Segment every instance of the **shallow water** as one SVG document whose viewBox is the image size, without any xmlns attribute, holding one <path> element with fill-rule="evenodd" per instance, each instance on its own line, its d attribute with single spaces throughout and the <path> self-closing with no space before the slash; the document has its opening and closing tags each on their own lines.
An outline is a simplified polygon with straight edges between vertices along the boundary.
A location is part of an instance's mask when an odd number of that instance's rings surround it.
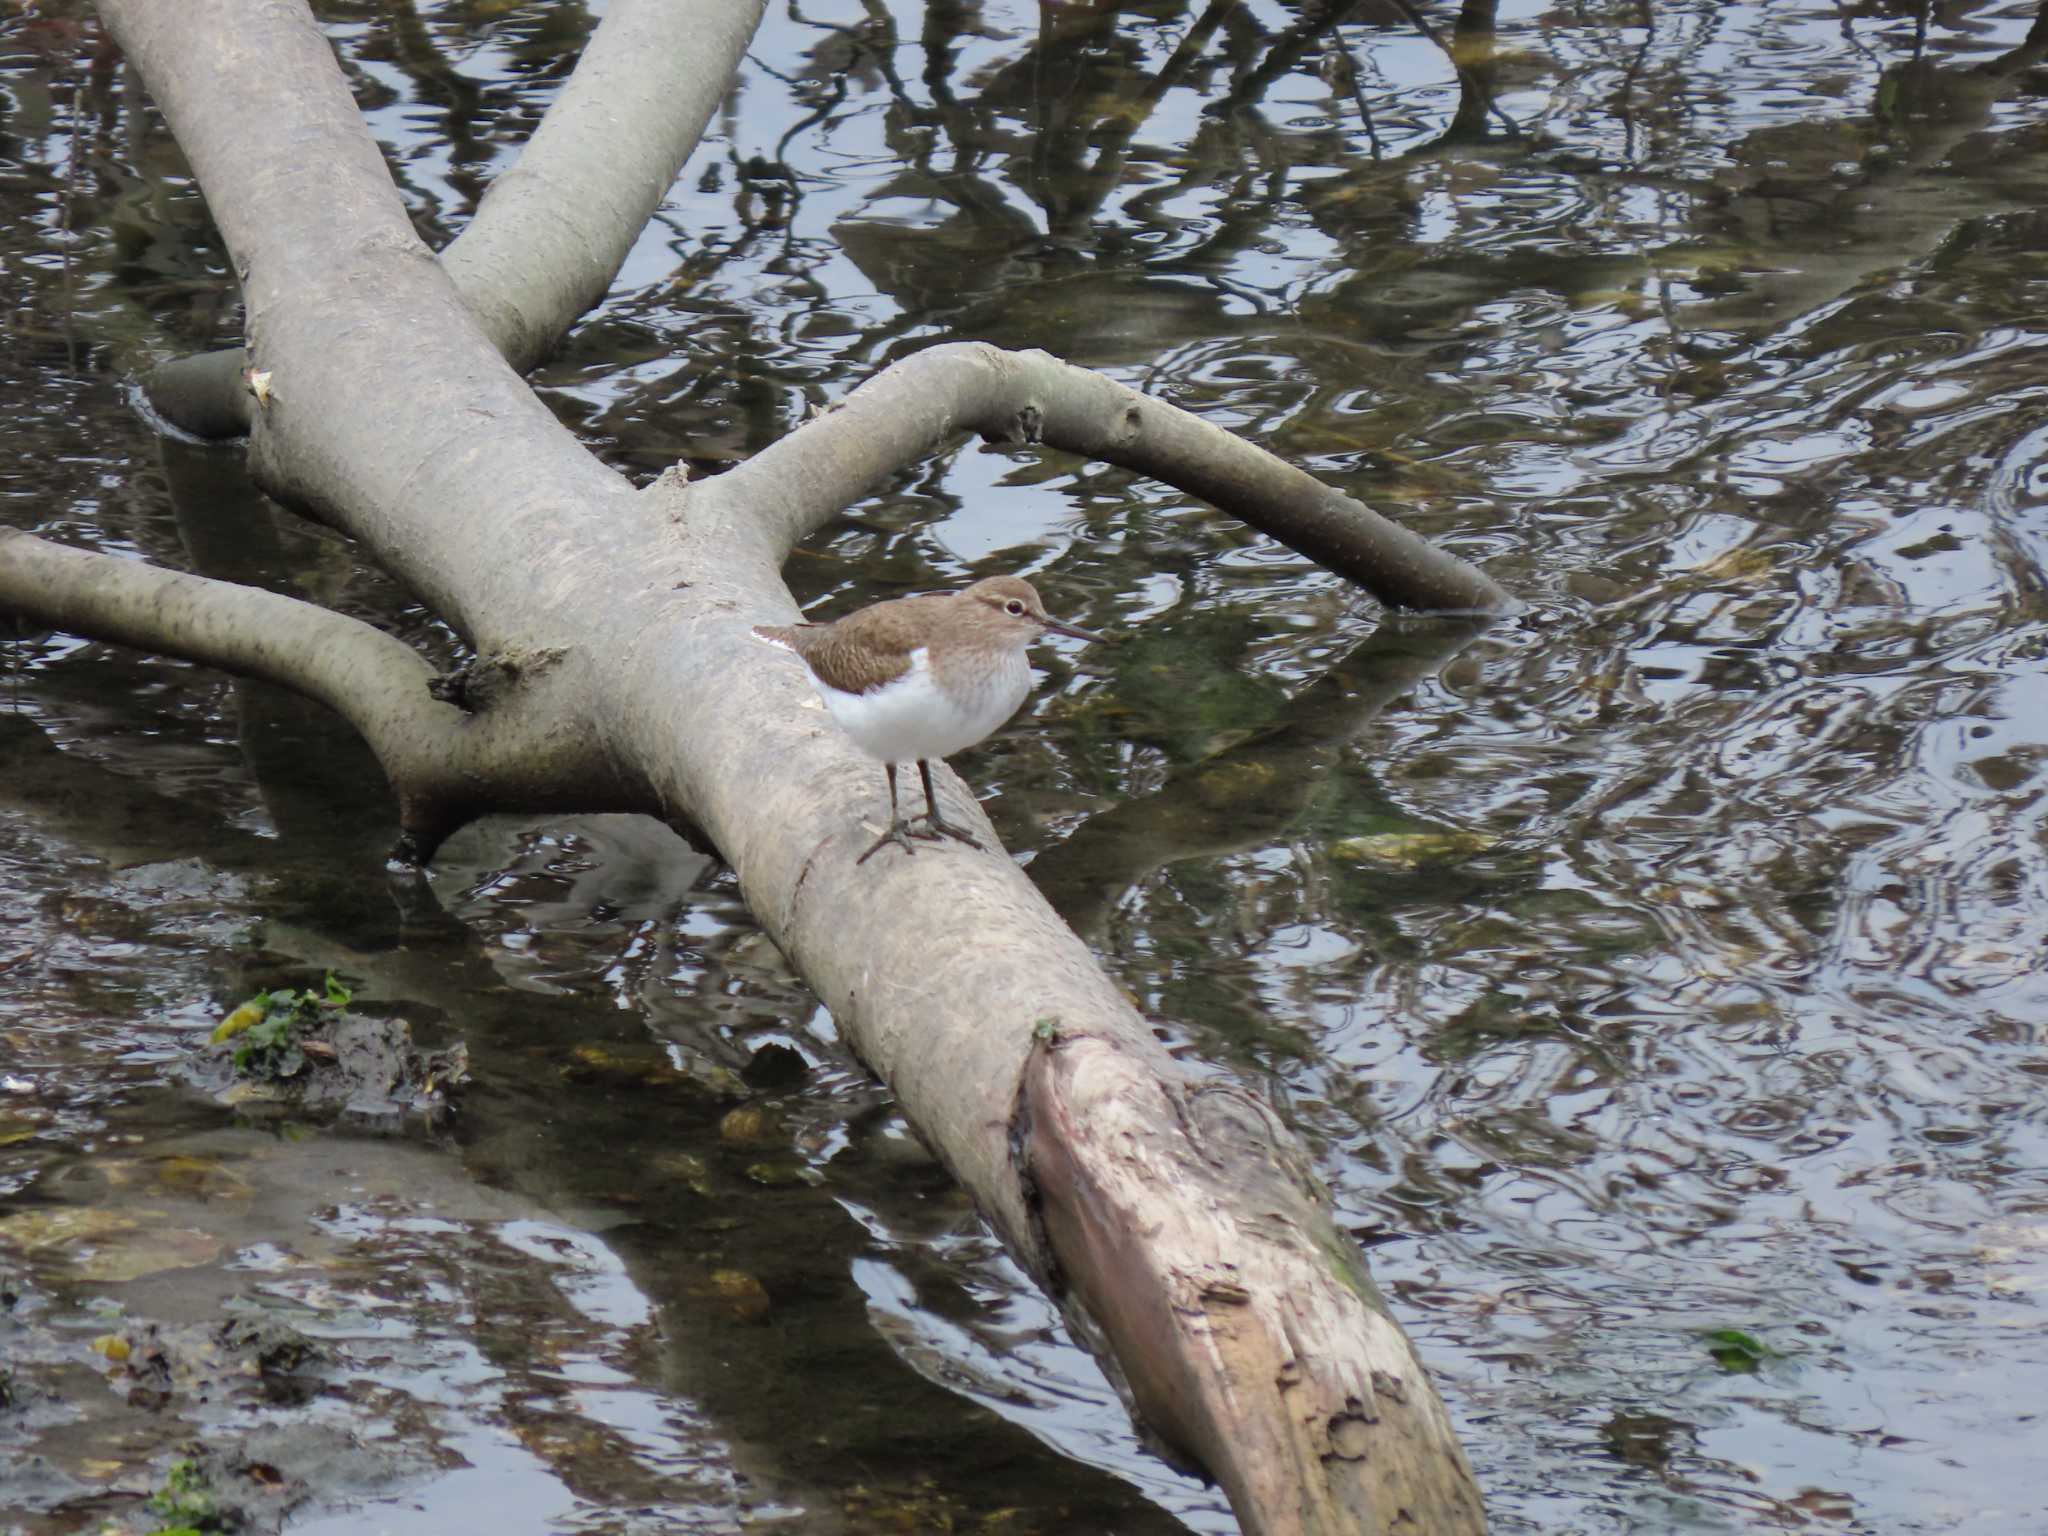
<svg viewBox="0 0 2048 1536">
<path fill-rule="evenodd" d="M 2042 826 L 2048 530 L 2048 72 L 2024 48 L 2036 6 L 1501 5 L 1495 49 L 1460 44 L 1490 109 L 1398 10 L 1369 5 L 1334 31 L 1277 7 L 780 11 L 763 25 L 736 97 L 600 310 L 537 377 L 555 409 L 624 472 L 730 464 L 909 349 L 963 336 L 1052 349 L 1239 430 L 1482 564 L 1528 606 L 1492 626 L 1395 618 L 1225 517 L 1120 471 L 964 446 L 906 471 L 791 561 L 791 585 L 818 612 L 1019 568 L 1076 622 L 1133 632 L 1116 652 L 1056 644 L 1026 716 L 959 764 L 1048 891 L 1189 1055 L 1269 1086 L 1318 1149 L 1323 1173 L 1442 1385 L 1501 1531 L 2014 1531 L 2041 1521 L 2048 1214 L 2048 854 Z M 35 1315 L 78 1344 L 19 1379 L 62 1384 L 0 1431 L 7 1455 L 38 1448 L 116 1515 L 156 1483 L 188 1410 L 135 1408 L 92 1375 L 105 1319 L 273 1308 L 338 1352 L 321 1411 L 432 1452 L 325 1496 L 299 1524 L 432 1530 L 480 1510 L 510 1529 L 1230 1529 L 1218 1499 L 1147 1457 L 1103 1384 L 854 1063 L 713 864 L 637 820 L 495 821 L 466 832 L 421 880 L 383 868 L 392 814 L 367 756 L 316 709 L 182 665 L 39 633 L 8 645 L 0 691 L 0 1224 Z M 232 452 L 160 444 L 126 382 L 155 358 L 233 339 L 233 299 L 197 193 L 92 24 L 46 5 L 0 25 L 1 373 L 17 452 L 0 465 L 0 512 L 18 527 L 315 597 L 452 655 L 454 640 L 339 540 L 254 497 Z M 327 8 L 323 14 L 428 238 L 445 241 L 550 96 L 580 32 L 574 7 Z M 240 996 L 332 968 L 427 1039 L 467 1039 L 477 1080 L 452 1133 L 380 1122 L 312 1128 L 259 1104 L 220 1109 L 180 1088 L 179 1063 Z M 1748 1370 L 1716 1359 L 1715 1329 L 1761 1345 Z M 768 1044 L 802 1054 L 801 1080 L 763 1079 Z"/>
</svg>

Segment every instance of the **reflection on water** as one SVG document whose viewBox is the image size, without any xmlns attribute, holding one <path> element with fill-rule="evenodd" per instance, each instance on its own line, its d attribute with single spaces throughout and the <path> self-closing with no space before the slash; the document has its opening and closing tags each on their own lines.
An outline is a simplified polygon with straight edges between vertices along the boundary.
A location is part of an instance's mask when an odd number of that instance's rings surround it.
<svg viewBox="0 0 2048 1536">
<path fill-rule="evenodd" d="M 2040 775 L 2048 756 L 2044 30 L 2034 5 L 1499 7 L 1495 48 L 1433 6 L 1434 42 L 1392 5 L 1299 15 L 1266 3 L 1115 9 L 783 8 L 765 22 L 736 100 L 598 313 L 539 378 L 559 413 L 627 473 L 731 463 L 903 351 L 956 336 L 1051 348 L 1236 428 L 1484 563 L 1529 609 L 1486 628 L 1395 622 L 1214 512 L 1113 470 L 962 447 L 909 470 L 796 557 L 790 581 L 821 610 L 1022 568 L 1081 623 L 1132 628 L 1117 653 L 1052 649 L 1028 718 L 960 763 L 1036 876 L 1192 1057 L 1273 1084 L 1445 1386 L 1501 1530 L 2018 1530 L 2048 1514 L 2034 1460 L 2048 1246 L 2048 859 Z M 638 822 L 497 822 L 464 835 L 424 883 L 389 879 L 377 858 L 390 816 L 369 764 L 315 714 L 177 664 L 34 633 L 9 646 L 0 727 L 0 1060 L 0 1189 L 27 1211 L 85 1203 L 103 1160 L 218 1132 L 220 1115 L 161 1089 L 177 1056 L 242 991 L 337 965 L 379 1004 L 469 1040 L 480 1080 L 443 1176 L 493 1193 L 487 1211 L 296 1205 L 267 1160 L 274 1243 L 378 1265 L 437 1372 L 392 1365 L 382 1387 L 562 1525 L 688 1502 L 846 1527 L 1094 1529 L 1229 1528 L 1215 1499 L 1144 1458 L 1109 1397 L 750 922 L 722 870 Z M 231 452 L 159 451 L 120 382 L 149 359 L 230 338 L 233 301 L 198 198 L 83 13 L 47 4 L 0 37 L 0 260 L 15 286 L 0 370 L 17 449 L 0 474 L 12 524 L 319 598 L 446 654 L 455 642 L 348 548 L 239 490 Z M 332 9 L 327 20 L 424 232 L 445 241 L 545 102 L 584 26 L 573 7 Z M 24 1266 L 63 1305 L 128 1294 L 35 1258 Z M 289 1300 L 296 1282 L 245 1263 L 223 1290 Z M 530 1392 L 521 1453 L 508 1459 L 485 1429 Z M 548 1330 L 601 1291 L 540 1391 Z M 1757 1342 L 1753 1371 L 1727 1369 L 1705 1336 L 1729 1328 Z M 454 1471 L 416 1497 L 444 1512 L 471 1486 Z"/>
</svg>

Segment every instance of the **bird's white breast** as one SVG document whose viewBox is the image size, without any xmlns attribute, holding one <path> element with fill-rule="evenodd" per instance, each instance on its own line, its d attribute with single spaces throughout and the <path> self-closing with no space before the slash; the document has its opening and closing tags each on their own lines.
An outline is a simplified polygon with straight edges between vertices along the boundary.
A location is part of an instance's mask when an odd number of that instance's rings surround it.
<svg viewBox="0 0 2048 1536">
<path fill-rule="evenodd" d="M 921 646 L 911 653 L 911 666 L 902 676 L 879 688 L 858 694 L 843 692 L 813 678 L 830 716 L 867 754 L 886 762 L 944 758 L 982 740 L 1010 719 L 1030 691 L 1030 669 L 1021 650 L 1006 650 L 964 687 L 957 682 L 952 692 L 941 690 L 933 676 L 927 649 Z"/>
</svg>

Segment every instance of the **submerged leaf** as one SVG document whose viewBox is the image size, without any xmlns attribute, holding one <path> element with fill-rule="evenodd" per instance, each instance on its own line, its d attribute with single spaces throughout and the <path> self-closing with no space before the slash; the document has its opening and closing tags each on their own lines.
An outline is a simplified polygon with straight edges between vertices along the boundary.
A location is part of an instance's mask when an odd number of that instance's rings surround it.
<svg viewBox="0 0 2048 1536">
<path fill-rule="evenodd" d="M 270 994 L 259 993 L 242 1003 L 228 1014 L 210 1035 L 210 1043 L 220 1044 L 240 1034 L 259 1022 L 267 1015 L 270 1005 Z"/>
<path fill-rule="evenodd" d="M 1756 1371 L 1764 1360 L 1776 1358 L 1777 1353 L 1759 1339 L 1743 1330 L 1734 1328 L 1723 1328 L 1706 1332 L 1702 1337 L 1711 1355 L 1724 1371 L 1749 1373 Z"/>
<path fill-rule="evenodd" d="M 1403 833 L 1395 832 L 1345 838 L 1331 845 L 1330 854 L 1341 858 L 1406 867 L 1463 857 L 1483 852 L 1492 846 L 1495 840 L 1483 834 L 1467 831 L 1421 831 Z"/>
</svg>

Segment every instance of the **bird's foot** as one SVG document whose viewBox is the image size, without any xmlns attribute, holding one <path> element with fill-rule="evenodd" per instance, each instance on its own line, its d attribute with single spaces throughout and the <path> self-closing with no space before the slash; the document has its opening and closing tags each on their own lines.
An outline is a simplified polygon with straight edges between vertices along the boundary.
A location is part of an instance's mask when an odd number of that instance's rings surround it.
<svg viewBox="0 0 2048 1536">
<path fill-rule="evenodd" d="M 929 812 L 916 819 L 922 824 L 920 829 L 910 835 L 935 842 L 948 837 L 964 843 L 980 851 L 986 851 L 983 844 L 970 832 L 945 820 L 935 812 Z"/>
<path fill-rule="evenodd" d="M 899 820 L 893 820 L 889 827 L 856 861 L 857 866 L 864 863 L 884 847 L 893 844 L 900 847 L 908 854 L 914 855 L 916 849 L 910 839 L 909 823 Z"/>
</svg>

